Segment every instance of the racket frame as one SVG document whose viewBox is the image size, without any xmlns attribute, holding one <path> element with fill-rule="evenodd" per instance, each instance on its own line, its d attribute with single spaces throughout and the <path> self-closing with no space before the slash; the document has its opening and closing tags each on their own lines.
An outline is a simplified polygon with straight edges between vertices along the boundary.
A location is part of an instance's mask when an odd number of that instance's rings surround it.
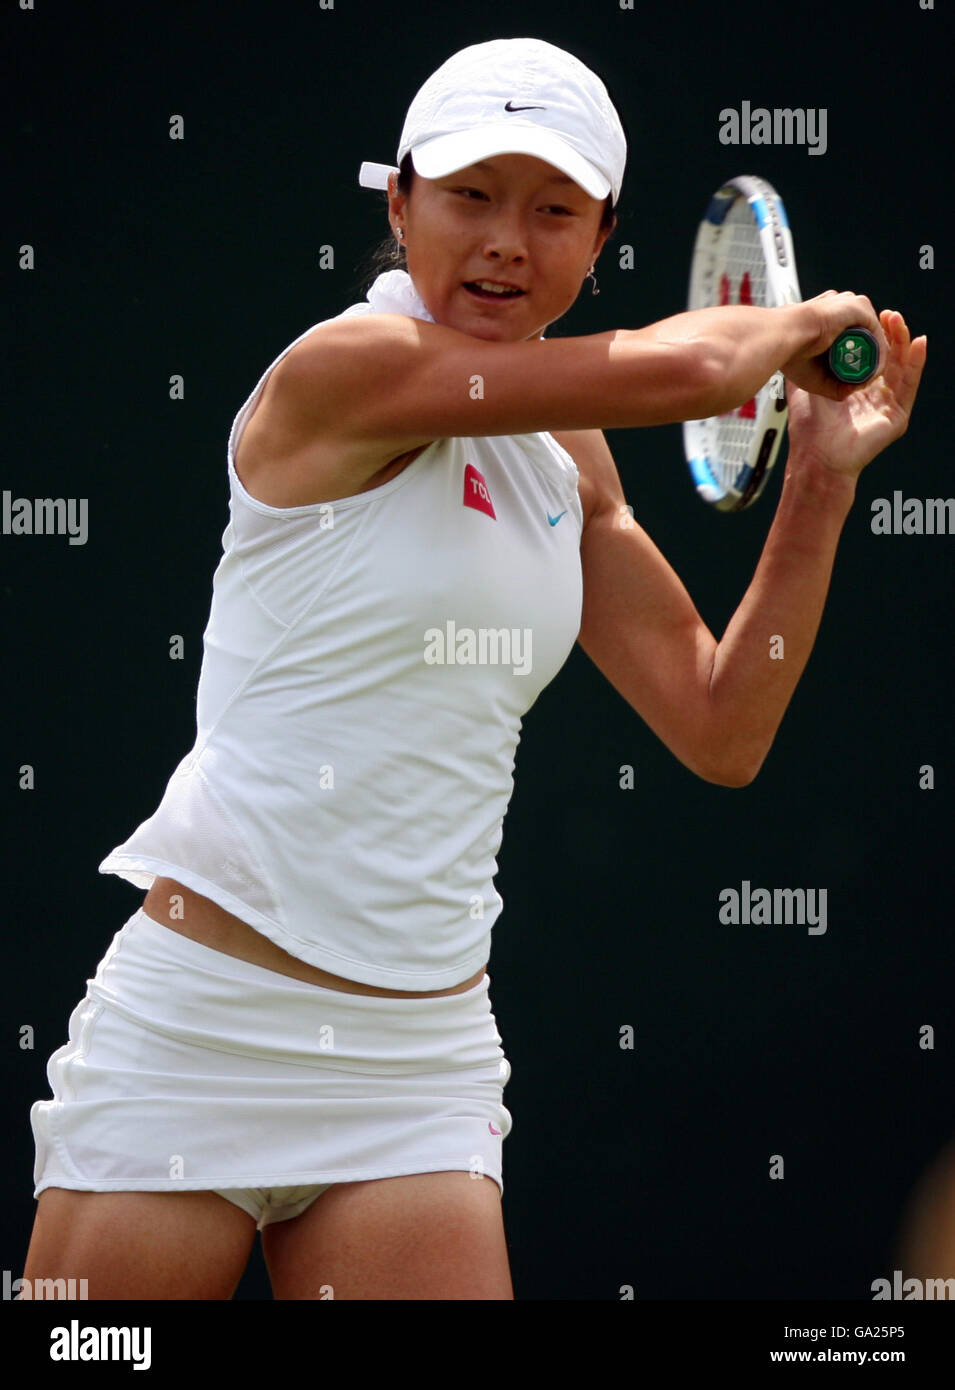
<svg viewBox="0 0 955 1390">
<path fill-rule="evenodd" d="M 772 307 L 801 302 L 792 236 L 783 201 L 771 184 L 755 175 L 743 175 L 727 180 L 711 198 L 697 232 L 691 264 L 688 304 L 690 310 L 718 304 L 718 280 L 723 268 L 720 256 L 727 216 L 738 200 L 744 199 L 758 231 L 766 272 L 766 306 Z M 711 463 L 725 473 L 719 460 L 714 458 L 717 417 L 682 423 L 686 459 L 698 494 L 704 501 L 722 511 L 733 512 L 748 508 L 761 495 L 776 460 L 788 420 L 785 379 L 778 370 L 757 393 L 753 440 L 745 461 L 722 480 Z"/>
</svg>

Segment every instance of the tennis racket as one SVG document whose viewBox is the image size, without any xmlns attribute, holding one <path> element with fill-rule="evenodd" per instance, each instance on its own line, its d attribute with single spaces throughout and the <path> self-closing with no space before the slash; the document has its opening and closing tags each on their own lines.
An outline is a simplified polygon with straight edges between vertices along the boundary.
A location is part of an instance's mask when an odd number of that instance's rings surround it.
<svg viewBox="0 0 955 1390">
<path fill-rule="evenodd" d="M 692 258 L 688 302 L 689 310 L 735 303 L 772 307 L 801 302 L 791 232 L 782 199 L 768 182 L 755 176 L 739 176 L 726 182 L 711 199 L 699 227 Z M 683 423 L 684 451 L 699 497 L 721 511 L 741 511 L 760 496 L 775 463 L 788 419 L 784 376 L 778 370 L 750 401 L 723 415 Z M 878 342 L 868 330 L 856 326 L 840 334 L 827 353 L 829 371 L 840 380 L 861 384 L 877 372 L 879 361 Z"/>
</svg>

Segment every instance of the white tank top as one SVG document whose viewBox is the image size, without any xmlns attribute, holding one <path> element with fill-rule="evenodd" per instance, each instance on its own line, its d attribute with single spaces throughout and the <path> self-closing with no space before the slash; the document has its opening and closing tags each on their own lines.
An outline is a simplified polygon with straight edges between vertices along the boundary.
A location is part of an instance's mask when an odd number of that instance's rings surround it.
<svg viewBox="0 0 955 1390">
<path fill-rule="evenodd" d="M 384 486 L 333 502 L 278 508 L 252 498 L 235 473 L 234 450 L 271 372 L 305 332 L 276 357 L 234 420 L 226 449 L 231 507 L 204 637 L 195 745 L 173 772 L 157 810 L 98 865 L 143 889 L 166 875 L 205 895 L 305 962 L 361 983 L 400 990 L 438 990 L 464 982 L 489 960 L 492 927 L 504 904 L 493 883 L 523 715 L 564 664 L 580 630 L 582 583 L 579 548 L 583 521 L 574 461 L 548 433 L 436 440 Z M 405 271 L 389 271 L 344 315 L 393 311 L 431 319 Z"/>
</svg>

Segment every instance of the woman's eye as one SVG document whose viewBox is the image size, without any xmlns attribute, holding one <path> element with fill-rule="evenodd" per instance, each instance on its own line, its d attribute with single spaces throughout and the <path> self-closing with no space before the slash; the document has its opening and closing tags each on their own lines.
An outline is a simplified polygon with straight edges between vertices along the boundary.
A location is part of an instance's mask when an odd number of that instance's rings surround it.
<svg viewBox="0 0 955 1390">
<path fill-rule="evenodd" d="M 463 195 L 466 200 L 487 200 L 488 196 L 484 191 L 473 187 L 460 186 L 451 190 L 456 194 Z M 547 205 L 544 210 L 558 213 L 564 216 L 575 216 L 574 209 L 559 205 Z"/>
</svg>

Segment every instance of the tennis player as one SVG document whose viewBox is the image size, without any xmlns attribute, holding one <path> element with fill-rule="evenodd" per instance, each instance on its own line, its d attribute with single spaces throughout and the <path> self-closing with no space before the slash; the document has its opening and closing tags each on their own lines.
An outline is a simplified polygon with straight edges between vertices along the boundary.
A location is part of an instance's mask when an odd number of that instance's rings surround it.
<svg viewBox="0 0 955 1390">
<path fill-rule="evenodd" d="M 875 313 L 868 298 L 834 291 L 788 308 L 724 307 L 677 315 L 645 328 L 550 340 L 544 334 L 573 304 L 614 227 L 626 156 L 624 132 L 602 82 L 573 56 L 539 39 L 474 44 L 452 56 L 424 84 L 408 110 L 395 169 L 363 165 L 363 182 L 387 187 L 389 223 L 400 263 L 378 276 L 364 301 L 302 333 L 267 369 L 234 421 L 227 447 L 231 504 L 204 642 L 195 745 L 173 773 L 157 811 L 99 865 L 148 892 L 112 941 L 46 1068 L 53 1096 L 32 1105 L 38 1208 L 24 1276 L 87 1278 L 90 1298 L 230 1299 L 259 1230 L 276 1299 L 513 1299 L 502 1215 L 502 1146 L 512 1124 L 502 1096 L 510 1073 L 489 1001 L 490 932 L 503 904 L 493 885 L 522 717 L 565 662 L 575 640 L 680 761 L 706 781 L 742 788 L 757 774 L 809 655 L 824 603 L 836 544 L 862 468 L 906 428 L 927 350 L 896 312 Z M 745 402 L 779 368 L 789 380 L 791 447 L 780 502 L 754 579 L 718 644 L 676 574 L 630 513 L 601 428 L 655 425 L 729 411 Z M 879 336 L 885 370 L 861 390 L 832 381 L 819 358 L 842 329 L 861 323 Z M 785 634 L 785 661 L 768 660 L 768 634 Z"/>
</svg>

